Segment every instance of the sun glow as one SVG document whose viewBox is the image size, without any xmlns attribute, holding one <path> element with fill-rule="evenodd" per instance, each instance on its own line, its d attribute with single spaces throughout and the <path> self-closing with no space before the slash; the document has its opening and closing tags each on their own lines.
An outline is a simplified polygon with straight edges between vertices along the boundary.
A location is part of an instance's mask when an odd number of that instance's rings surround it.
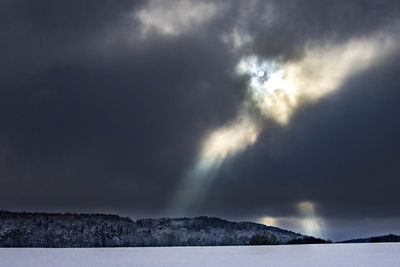
<svg viewBox="0 0 400 267">
<path fill-rule="evenodd" d="M 259 220 L 259 223 L 269 226 L 273 226 L 275 227 L 279 226 L 278 221 L 278 219 L 277 218 L 269 217 L 264 217 Z"/>
<path fill-rule="evenodd" d="M 377 40 L 361 39 L 359 40 L 354 40 L 348 43 L 337 45 L 327 45 L 312 47 L 307 47 L 304 51 L 304 55 L 300 60 L 288 62 L 280 62 L 276 60 L 264 60 L 254 56 L 243 57 L 237 65 L 237 73 L 240 75 L 248 75 L 249 79 L 249 94 L 251 99 L 259 109 L 263 115 L 274 120 L 283 125 L 287 124 L 295 111 L 301 104 L 314 102 L 338 89 L 346 79 L 365 69 L 369 66 L 381 55 L 382 47 L 386 47 L 382 51 L 387 51 L 392 45 L 391 40 Z"/>
<path fill-rule="evenodd" d="M 304 201 L 296 204 L 297 214 L 293 216 L 272 217 L 268 216 L 260 218 L 257 222 L 270 226 L 280 227 L 286 229 L 290 229 L 296 232 L 299 232 L 306 235 L 310 235 L 316 237 L 322 237 L 323 233 L 324 220 L 320 217 L 317 216 L 316 212 L 315 203 L 310 201 Z"/>
</svg>

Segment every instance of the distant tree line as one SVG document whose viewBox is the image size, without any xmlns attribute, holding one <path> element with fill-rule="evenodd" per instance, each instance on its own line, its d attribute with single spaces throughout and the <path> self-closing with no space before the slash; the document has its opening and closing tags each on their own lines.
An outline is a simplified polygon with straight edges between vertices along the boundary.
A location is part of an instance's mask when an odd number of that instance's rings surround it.
<svg viewBox="0 0 400 267">
<path fill-rule="evenodd" d="M 41 213 L 16 213 L 4 211 L 0 211 L 0 247 L 126 247 L 149 246 L 213 246 L 236 245 L 269 245 L 284 244 L 294 242 L 310 242 L 315 240 L 299 234 L 274 227 L 248 222 L 231 222 L 217 218 L 207 217 L 184 218 L 172 219 L 168 218 L 152 219 L 141 219 L 136 221 L 114 215 L 94 214 L 75 214 L 67 213 L 63 214 Z"/>
<path fill-rule="evenodd" d="M 310 236 L 304 236 L 304 237 L 293 239 L 287 242 L 287 244 L 323 244 L 332 243 L 332 241 L 328 240 L 320 239 L 322 238 L 317 238 Z"/>
</svg>

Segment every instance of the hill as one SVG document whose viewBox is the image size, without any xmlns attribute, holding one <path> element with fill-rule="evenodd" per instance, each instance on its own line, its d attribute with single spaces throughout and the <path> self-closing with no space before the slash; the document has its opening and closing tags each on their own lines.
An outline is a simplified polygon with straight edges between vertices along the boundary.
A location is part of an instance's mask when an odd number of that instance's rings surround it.
<svg viewBox="0 0 400 267">
<path fill-rule="evenodd" d="M 293 243 L 306 241 L 309 237 L 278 228 L 250 222 L 232 222 L 218 218 L 208 217 L 182 218 L 173 219 L 169 218 L 151 219 L 142 219 L 134 221 L 129 218 L 115 215 L 93 214 L 76 214 L 36 213 L 0 211 L 0 247 L 125 247 L 148 246 L 213 246 L 236 245 L 260 245 Z"/>
<path fill-rule="evenodd" d="M 367 238 L 353 239 L 340 242 L 341 243 L 369 243 L 388 242 L 400 242 L 400 235 L 388 234 L 388 235 L 369 237 Z"/>
</svg>

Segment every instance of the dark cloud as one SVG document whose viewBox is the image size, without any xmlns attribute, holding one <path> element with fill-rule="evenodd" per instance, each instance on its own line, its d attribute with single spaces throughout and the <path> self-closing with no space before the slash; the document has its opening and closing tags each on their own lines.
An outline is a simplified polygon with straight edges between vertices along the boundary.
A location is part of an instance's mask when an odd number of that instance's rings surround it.
<svg viewBox="0 0 400 267">
<path fill-rule="evenodd" d="M 123 179 L 124 188 L 139 186 L 144 187 L 137 194 L 127 191 L 120 197 L 117 189 L 112 193 L 125 204 L 139 206 L 152 199 L 165 198 L 160 188 L 168 189 L 181 174 L 185 166 L 196 151 L 203 130 L 223 122 L 232 117 L 244 91 L 240 80 L 231 80 L 232 62 L 221 43 L 204 39 L 183 37 L 171 40 L 159 39 L 141 46 L 120 45 L 120 51 L 110 58 L 99 55 L 88 60 L 79 58 L 49 62 L 16 88 L 3 87 L 1 102 L 3 151 L 7 172 L 4 190 L 4 203 L 28 203 L 17 196 L 16 191 L 25 190 L 15 178 L 32 180 L 25 198 L 43 205 L 58 206 L 57 198 L 63 203 L 86 205 L 86 201 L 104 202 L 100 195 L 109 189 L 114 180 Z M 99 24 L 83 25 L 89 29 L 103 26 Z M 91 194 L 85 194 L 87 188 L 96 192 Z M 36 24 L 47 25 L 46 21 L 40 21 Z M 15 189 L 7 189 L 15 183 Z M 52 189 L 58 192 L 53 197 Z M 72 37 L 79 39 L 79 33 Z M 80 42 L 66 38 L 70 42 Z M 101 9 L 99 16 L 106 11 Z M 34 33 L 39 35 L 41 29 Z"/>
<path fill-rule="evenodd" d="M 256 1 L 246 6 L 237 1 L 216 3 L 227 5 L 209 23 L 173 36 L 168 36 L 155 32 L 145 37 L 141 36 L 141 23 L 134 15 L 135 11 L 146 6 L 146 1 L 82 1 L 78 3 L 55 1 L 1 1 L 0 6 L 0 181 L 0 201 L 2 209 L 59 210 L 93 210 L 122 211 L 133 216 L 144 214 L 152 216 L 165 215 L 165 208 L 173 195 L 179 182 L 195 161 L 205 134 L 233 119 L 246 96 L 246 80 L 233 75 L 237 56 L 220 37 L 236 29 L 254 39 L 240 51 L 268 58 L 299 56 L 304 46 L 310 43 L 336 42 L 381 33 L 397 38 L 399 7 L 398 1 Z M 295 216 L 297 202 L 309 200 L 317 204 L 319 215 L 341 224 L 369 218 L 380 219 L 400 217 L 395 206 L 400 200 L 396 190 L 399 186 L 397 170 L 400 126 L 397 120 L 399 95 L 397 77 L 400 55 L 373 66 L 344 84 L 339 92 L 298 111 L 287 127 L 269 126 L 253 146 L 223 164 L 205 200 L 196 204 L 188 214 L 211 214 L 239 219 L 263 216 Z"/>
</svg>

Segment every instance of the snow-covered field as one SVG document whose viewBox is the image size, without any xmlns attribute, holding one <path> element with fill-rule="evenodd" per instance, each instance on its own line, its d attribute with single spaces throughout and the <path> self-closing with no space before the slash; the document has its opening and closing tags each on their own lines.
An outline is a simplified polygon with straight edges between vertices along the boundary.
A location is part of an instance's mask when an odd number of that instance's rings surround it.
<svg viewBox="0 0 400 267">
<path fill-rule="evenodd" d="M 350 244 L 306 245 L 258 246 L 214 247 L 176 247 L 154 248 L 92 248 L 76 249 L 72 248 L 62 249 L 22 248 L 6 248 L 0 249 L 0 266 L 132 266 L 400 266 L 400 243 L 383 243 L 379 244 Z"/>
</svg>

